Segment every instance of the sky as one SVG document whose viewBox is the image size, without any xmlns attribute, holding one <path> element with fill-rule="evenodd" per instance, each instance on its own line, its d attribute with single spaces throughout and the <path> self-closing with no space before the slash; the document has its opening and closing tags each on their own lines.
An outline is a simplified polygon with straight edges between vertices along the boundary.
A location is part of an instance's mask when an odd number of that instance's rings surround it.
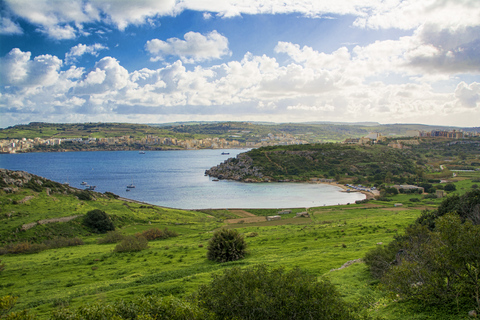
<svg viewBox="0 0 480 320">
<path fill-rule="evenodd" d="M 95 122 L 162 123 L 181 121 L 262 121 L 282 123 L 323 121 L 346 122 L 412 123 L 466 127 L 480 126 L 480 0 L 260 0 L 0 0 L 0 128 L 32 122 L 72 123 Z"/>
</svg>

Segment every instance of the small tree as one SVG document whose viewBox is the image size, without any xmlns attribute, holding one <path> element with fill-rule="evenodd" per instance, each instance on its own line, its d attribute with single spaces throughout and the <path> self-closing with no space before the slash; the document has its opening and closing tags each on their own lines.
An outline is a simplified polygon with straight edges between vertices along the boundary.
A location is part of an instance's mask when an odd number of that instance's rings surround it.
<svg viewBox="0 0 480 320">
<path fill-rule="evenodd" d="M 455 191 L 456 189 L 456 188 L 455 184 L 451 183 L 447 183 L 444 188 L 445 191 Z"/>
<path fill-rule="evenodd" d="M 89 228 L 96 233 L 106 233 L 107 231 L 111 231 L 115 230 L 115 227 L 109 216 L 104 211 L 97 209 L 87 212 L 87 213 L 83 220 L 83 224 Z"/>
<path fill-rule="evenodd" d="M 240 234 L 237 230 L 233 229 L 220 229 L 214 233 L 212 238 L 209 240 L 207 248 L 207 258 L 210 260 L 220 262 L 225 262 L 238 260 L 244 258 L 246 253 L 246 249 L 247 245 L 242 234 Z"/>
</svg>

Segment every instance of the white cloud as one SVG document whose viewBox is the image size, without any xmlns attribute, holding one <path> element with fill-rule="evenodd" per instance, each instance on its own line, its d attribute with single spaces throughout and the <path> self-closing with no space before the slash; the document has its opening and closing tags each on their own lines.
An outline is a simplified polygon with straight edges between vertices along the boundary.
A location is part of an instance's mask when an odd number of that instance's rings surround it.
<svg viewBox="0 0 480 320">
<path fill-rule="evenodd" d="M 85 54 L 89 54 L 94 56 L 98 56 L 99 52 L 99 51 L 108 49 L 108 47 L 106 47 L 101 44 L 96 43 L 92 45 L 79 44 L 71 48 L 69 52 L 65 54 L 65 62 L 68 64 L 74 63 L 77 61 L 77 57 L 79 57 Z"/>
<path fill-rule="evenodd" d="M 214 59 L 219 59 L 230 53 L 228 49 L 228 39 L 215 31 L 215 30 L 205 35 L 195 32 L 189 32 L 184 35 L 184 40 L 176 38 L 171 38 L 166 41 L 155 39 L 146 42 L 145 48 L 152 56 L 152 61 L 164 60 L 165 57 L 170 56 L 177 56 L 181 58 L 183 62 L 190 63 Z"/>
<path fill-rule="evenodd" d="M 458 107 L 462 107 L 470 109 L 475 108 L 480 109 L 480 83 L 473 82 L 469 85 L 464 82 L 460 82 L 457 87 L 455 91 L 455 97 L 458 99 L 457 104 Z"/>
<path fill-rule="evenodd" d="M 0 34 L 12 35 L 13 34 L 23 34 L 23 31 L 19 25 L 10 19 L 6 17 L 2 17 L 0 20 Z"/>
<path fill-rule="evenodd" d="M 287 53 L 290 60 L 285 64 L 279 63 L 275 57 L 253 55 L 248 53 L 239 61 L 232 61 L 208 67 L 196 67 L 187 69 L 181 60 L 167 64 L 157 69 L 142 69 L 129 72 L 114 58 L 106 57 L 99 60 L 91 71 L 72 66 L 66 71 L 60 70 L 61 60 L 49 55 L 31 57 L 30 53 L 15 49 L 0 59 L 2 88 L 0 107 L 10 118 L 38 114 L 44 119 L 53 119 L 59 114 L 75 114 L 82 119 L 87 119 L 92 114 L 98 115 L 97 120 L 106 117 L 110 120 L 123 119 L 128 116 L 151 115 L 149 119 L 167 115 L 172 119 L 177 115 L 184 119 L 192 117 L 213 119 L 235 115 L 236 119 L 268 119 L 274 121 L 304 121 L 308 120 L 404 122 L 417 122 L 425 118 L 430 123 L 451 123 L 449 119 L 456 119 L 464 125 L 474 125 L 476 118 L 480 117 L 480 84 L 476 82 L 464 82 L 457 80 L 457 88 L 436 93 L 428 79 L 411 83 L 391 83 L 369 80 L 374 75 L 380 77 L 384 74 L 398 72 L 406 78 L 416 74 L 404 56 L 414 41 L 410 39 L 401 39 L 396 42 L 377 43 L 350 51 L 342 48 L 330 54 L 318 52 L 308 47 L 301 47 L 290 43 L 279 43 L 276 50 L 279 57 Z M 369 56 L 368 52 L 376 50 L 378 54 Z M 77 54 L 84 52 L 79 45 Z M 469 111 L 469 117 L 460 116 Z"/>
<path fill-rule="evenodd" d="M 31 54 L 30 52 L 23 52 L 17 48 L 11 50 L 6 56 L 0 59 L 0 84 L 7 86 L 27 87 L 46 86 L 54 84 L 58 76 L 58 72 L 62 64 L 61 60 L 54 56 L 48 55 L 41 55 L 36 57 L 32 60 L 30 60 Z"/>
</svg>

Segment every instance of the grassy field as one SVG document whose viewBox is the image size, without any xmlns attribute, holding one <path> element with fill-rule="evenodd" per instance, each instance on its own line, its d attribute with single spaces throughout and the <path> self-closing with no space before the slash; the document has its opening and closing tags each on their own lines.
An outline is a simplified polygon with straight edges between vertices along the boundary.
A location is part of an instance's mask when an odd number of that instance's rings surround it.
<svg viewBox="0 0 480 320">
<path fill-rule="evenodd" d="M 13 240 L 43 240 L 60 234 L 80 236 L 85 244 L 80 246 L 46 250 L 35 254 L 11 254 L 0 256 L 5 268 L 0 274 L 0 296 L 11 295 L 19 297 L 15 310 L 29 309 L 40 318 L 46 318 L 55 307 L 75 306 L 96 301 L 110 302 L 121 298 L 127 300 L 136 295 L 150 295 L 186 297 L 211 279 L 211 275 L 233 266 L 245 266 L 265 263 L 274 266 L 284 266 L 289 269 L 298 266 L 320 277 L 328 277 L 336 284 L 345 298 L 350 301 L 369 299 L 372 313 L 387 319 L 430 319 L 428 311 L 418 310 L 403 302 L 390 299 L 370 276 L 364 264 L 355 260 L 363 257 L 368 250 L 387 243 L 414 221 L 424 209 L 434 209 L 442 199 L 425 199 L 420 195 L 400 195 L 392 197 L 390 201 L 372 201 L 362 204 L 308 208 L 309 218 L 295 218 L 295 212 L 306 209 L 297 209 L 276 221 L 267 221 L 262 218 L 252 224 L 244 222 L 251 215 L 261 217 L 276 214 L 277 210 L 235 210 L 186 211 L 163 208 L 99 196 L 96 201 L 80 201 L 71 195 L 38 193 L 25 189 L 17 194 L 0 193 L 0 232 L 3 245 Z M 103 236 L 86 232 L 81 225 L 81 217 L 65 223 L 38 225 L 24 232 L 15 232 L 21 225 L 43 219 L 85 214 L 91 209 L 102 209 L 113 217 L 118 231 L 130 235 L 155 227 L 160 229 L 167 228 L 178 233 L 178 237 L 149 242 L 149 249 L 134 253 L 114 253 L 115 244 L 97 244 L 97 239 Z M 206 260 L 207 244 L 213 231 L 221 227 L 236 228 L 245 235 L 249 253 L 243 260 L 221 264 Z M 471 189 L 473 176 L 457 176 L 456 193 L 463 193 Z M 226 223 L 230 219 L 234 219 L 235 223 Z M 459 319 L 447 316 L 443 319 Z M 350 261 L 351 265 L 340 268 Z"/>
</svg>

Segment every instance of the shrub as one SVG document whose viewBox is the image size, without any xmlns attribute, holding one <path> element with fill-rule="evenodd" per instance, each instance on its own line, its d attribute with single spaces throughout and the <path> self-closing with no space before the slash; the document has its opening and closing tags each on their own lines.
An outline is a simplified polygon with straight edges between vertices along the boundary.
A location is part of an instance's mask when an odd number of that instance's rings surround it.
<svg viewBox="0 0 480 320">
<path fill-rule="evenodd" d="M 124 239 L 126 237 L 118 231 L 108 231 L 105 237 L 98 239 L 97 242 L 99 244 L 107 244 L 116 243 Z"/>
<path fill-rule="evenodd" d="M 114 252 L 129 252 L 140 251 L 148 248 L 148 240 L 143 237 L 126 236 L 119 244 L 115 247 Z"/>
<path fill-rule="evenodd" d="M 472 189 L 478 189 L 478 184 L 474 183 L 476 184 L 472 184 Z"/>
<path fill-rule="evenodd" d="M 77 237 L 74 238 L 56 237 L 53 239 L 44 241 L 43 243 L 49 248 L 58 248 L 70 246 L 74 246 L 83 245 L 84 243 L 81 239 Z"/>
<path fill-rule="evenodd" d="M 451 183 L 447 183 L 444 187 L 444 190 L 447 191 L 455 191 L 456 189 L 456 188 L 455 184 Z"/>
<path fill-rule="evenodd" d="M 48 249 L 48 247 L 44 244 L 31 243 L 27 241 L 26 241 L 24 242 L 23 242 L 12 244 L 5 246 L 3 251 L 5 251 L 5 253 L 20 254 L 25 253 L 35 253 Z"/>
<path fill-rule="evenodd" d="M 165 239 L 178 236 L 178 235 L 175 231 L 171 231 L 166 228 L 163 230 L 161 230 L 157 228 L 154 228 L 143 231 L 142 233 L 138 233 L 134 236 L 138 237 L 142 236 L 143 237 L 150 241 L 158 239 Z"/>
<path fill-rule="evenodd" d="M 243 269 L 236 267 L 225 270 L 222 275 L 214 275 L 212 280 L 209 284 L 201 286 L 195 297 L 200 306 L 214 313 L 218 319 L 344 319 L 355 319 L 348 305 L 344 302 L 335 288 L 328 280 L 324 279 L 317 281 L 315 276 L 307 273 L 297 268 L 286 272 L 284 268 L 277 268 L 273 269 L 264 265 L 259 265 Z"/>
<path fill-rule="evenodd" d="M 209 240 L 207 248 L 207 258 L 210 260 L 220 262 L 225 262 L 238 260 L 244 258 L 246 251 L 247 246 L 243 236 L 237 230 L 233 229 L 220 229 L 214 233 L 212 238 Z"/>
<path fill-rule="evenodd" d="M 76 195 L 79 200 L 81 200 L 88 201 L 93 199 L 91 193 L 85 190 L 82 191 L 77 193 Z"/>
<path fill-rule="evenodd" d="M 71 309 L 65 308 L 53 311 L 51 318 L 53 320 L 61 320 L 68 319 L 72 320 L 95 319 L 132 319 L 179 320 L 206 320 L 213 319 L 212 315 L 201 309 L 198 306 L 174 297 L 165 297 L 149 296 L 147 297 L 136 297 L 130 302 L 126 302 L 122 300 L 114 302 L 112 304 L 100 302 L 93 304 L 81 306 L 76 309 Z"/>
<path fill-rule="evenodd" d="M 0 259 L 0 272 L 1 272 L 5 269 L 5 265 L 3 262 L 3 265 Z"/>
<path fill-rule="evenodd" d="M 83 220 L 83 224 L 89 228 L 96 233 L 106 233 L 107 231 L 111 231 L 116 230 L 109 216 L 105 212 L 98 209 L 88 211 Z"/>
<path fill-rule="evenodd" d="M 418 202 L 421 200 L 417 198 L 410 198 L 409 201 L 412 202 Z"/>
</svg>

